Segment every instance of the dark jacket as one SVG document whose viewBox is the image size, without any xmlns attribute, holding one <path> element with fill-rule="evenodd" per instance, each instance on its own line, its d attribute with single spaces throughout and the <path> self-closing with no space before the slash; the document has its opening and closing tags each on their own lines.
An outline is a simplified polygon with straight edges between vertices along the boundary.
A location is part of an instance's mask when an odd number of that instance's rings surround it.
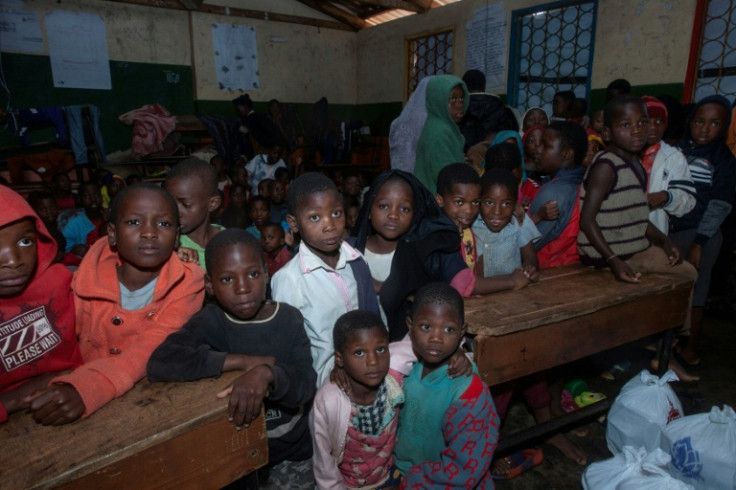
<svg viewBox="0 0 736 490">
<path fill-rule="evenodd" d="M 731 105 L 724 96 L 714 95 L 702 99 L 696 104 L 691 113 L 690 120 L 700 106 L 709 103 L 715 103 L 724 106 L 727 117 L 717 138 L 707 145 L 695 146 L 691 136 L 689 123 L 686 127 L 686 136 L 680 147 L 687 159 L 696 190 L 696 204 L 692 211 L 679 218 L 673 216 L 670 220 L 670 231 L 674 232 L 697 228 L 695 243 L 702 245 L 718 232 L 721 225 L 731 211 L 734 199 L 734 189 L 736 185 L 736 160 L 725 142 L 725 135 L 731 123 Z"/>
<path fill-rule="evenodd" d="M 472 146 L 486 139 L 489 134 L 504 130 L 513 130 L 514 126 L 509 117 L 509 112 L 500 98 L 492 94 L 480 93 L 471 93 L 469 96 L 469 105 L 465 114 L 460 123 L 460 129 L 465 138 L 465 146 L 464 151 L 467 151 Z"/>
<path fill-rule="evenodd" d="M 457 273 L 467 267 L 459 253 L 460 239 L 458 228 L 437 204 L 434 197 L 412 174 L 399 170 L 391 170 L 378 175 L 364 199 L 364 203 L 355 226 L 350 243 L 363 254 L 368 236 L 374 233 L 369 218 L 373 202 L 381 186 L 390 178 L 399 178 L 405 180 L 414 191 L 414 214 L 409 230 L 398 242 L 389 276 L 382 285 L 379 301 L 388 320 L 389 336 L 392 341 L 401 339 L 406 333 L 407 297 L 413 294 L 421 287 L 429 282 L 440 281 L 450 283 Z"/>
</svg>

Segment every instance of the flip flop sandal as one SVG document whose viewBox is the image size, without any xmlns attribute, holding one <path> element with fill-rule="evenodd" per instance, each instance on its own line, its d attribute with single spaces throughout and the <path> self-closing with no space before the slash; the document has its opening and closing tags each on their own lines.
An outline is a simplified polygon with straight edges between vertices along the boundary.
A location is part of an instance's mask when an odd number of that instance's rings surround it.
<svg viewBox="0 0 736 490">
<path fill-rule="evenodd" d="M 522 474 L 522 473 L 539 465 L 543 462 L 543 453 L 542 449 L 537 448 L 535 449 L 528 449 L 516 452 L 504 458 L 510 468 L 507 473 L 500 473 L 492 474 L 492 479 L 505 480 L 514 478 Z"/>
</svg>

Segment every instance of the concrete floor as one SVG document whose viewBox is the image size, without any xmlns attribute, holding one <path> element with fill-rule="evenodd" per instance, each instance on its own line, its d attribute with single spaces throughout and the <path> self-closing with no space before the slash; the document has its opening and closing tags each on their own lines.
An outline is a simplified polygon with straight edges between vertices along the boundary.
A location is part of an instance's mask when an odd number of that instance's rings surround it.
<svg viewBox="0 0 736 490">
<path fill-rule="evenodd" d="M 736 408 L 736 385 L 732 382 L 736 377 L 736 315 L 730 311 L 725 313 L 706 312 L 700 355 L 702 359 L 701 365 L 691 371 L 701 377 L 701 381 L 693 384 L 675 383 L 673 387 L 681 400 L 686 415 L 710 411 L 712 406 L 727 404 Z M 574 366 L 568 376 L 582 378 L 591 390 L 601 392 L 610 397 L 615 397 L 624 383 L 647 366 L 652 354 L 636 346 L 628 346 L 595 358 L 583 361 Z M 582 489 L 581 478 L 585 468 L 566 458 L 556 449 L 541 442 L 546 460 L 539 466 L 512 480 L 496 481 L 496 488 L 500 490 L 541 490 Z M 605 425 L 594 420 L 581 426 L 588 429 L 588 435 L 584 437 L 568 436 L 587 452 L 588 464 L 613 457 L 606 447 L 605 434 Z M 514 432 L 534 424 L 522 401 L 515 400 L 510 408 L 508 417 L 502 428 L 501 435 Z M 625 358 L 632 360 L 632 366 L 619 382 L 606 382 L 599 377 L 600 372 L 615 362 Z"/>
</svg>

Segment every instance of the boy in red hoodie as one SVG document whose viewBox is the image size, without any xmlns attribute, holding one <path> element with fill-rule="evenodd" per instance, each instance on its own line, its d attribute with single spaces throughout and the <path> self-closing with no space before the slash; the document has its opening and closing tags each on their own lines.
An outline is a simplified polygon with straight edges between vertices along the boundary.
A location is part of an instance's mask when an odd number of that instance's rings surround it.
<svg viewBox="0 0 736 490">
<path fill-rule="evenodd" d="M 71 287 L 72 273 L 61 264 L 51 264 L 57 252 L 56 244 L 42 221 L 22 197 L 7 187 L 0 186 L 0 205 L 4 211 L 0 216 L 0 424 L 8 419 L 8 414 L 28 408 L 27 397 L 37 390 L 44 389 L 56 373 L 77 367 L 82 361 L 75 334 L 75 313 Z"/>
</svg>

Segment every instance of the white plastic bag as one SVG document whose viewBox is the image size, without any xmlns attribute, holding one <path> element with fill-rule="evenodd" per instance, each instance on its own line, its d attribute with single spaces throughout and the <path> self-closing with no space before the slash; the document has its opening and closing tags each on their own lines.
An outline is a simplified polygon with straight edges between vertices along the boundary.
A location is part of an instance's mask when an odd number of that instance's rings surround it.
<svg viewBox="0 0 736 490">
<path fill-rule="evenodd" d="M 670 474 L 687 483 L 692 484 L 695 488 L 712 490 L 725 489 L 731 490 L 736 488 L 736 414 L 730 406 L 724 405 L 722 410 L 714 406 L 709 413 L 694 414 L 674 421 L 662 431 L 661 448 L 672 456 L 669 465 Z"/>
<path fill-rule="evenodd" d="M 670 422 L 681 417 L 683 413 L 682 405 L 670 386 L 669 382 L 679 380 L 673 371 L 669 370 L 660 379 L 645 369 L 626 383 L 612 405 L 608 415 L 606 435 L 608 449 L 614 454 L 619 453 L 624 446 L 643 447 L 649 452 L 660 447 L 661 430 Z"/>
<path fill-rule="evenodd" d="M 622 480 L 616 487 L 615 490 L 694 490 L 693 486 L 685 483 L 673 477 L 663 468 L 645 463 L 642 466 L 642 473 Z"/>
<path fill-rule="evenodd" d="M 643 448 L 636 448 L 629 446 L 625 446 L 620 453 L 609 459 L 589 465 L 583 474 L 582 483 L 585 490 L 615 490 L 618 483 L 625 479 L 642 474 L 642 465 L 649 465 L 664 468 L 671 458 L 664 452 L 658 448 L 649 453 Z"/>
</svg>

